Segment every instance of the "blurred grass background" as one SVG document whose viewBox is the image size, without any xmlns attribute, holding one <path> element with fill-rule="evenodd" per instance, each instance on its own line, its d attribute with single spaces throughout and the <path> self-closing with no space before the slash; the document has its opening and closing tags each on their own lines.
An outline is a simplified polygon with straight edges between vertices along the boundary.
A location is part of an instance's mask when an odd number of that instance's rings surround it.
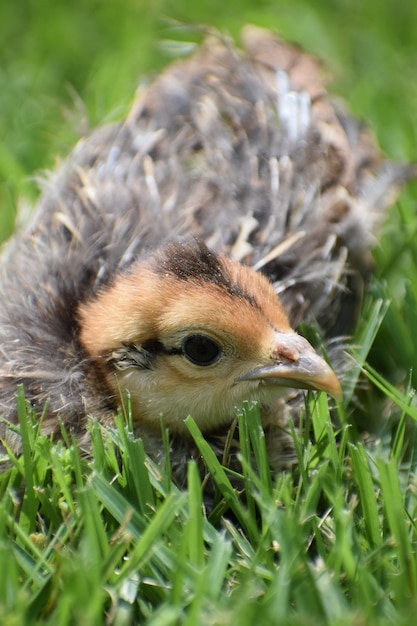
<svg viewBox="0 0 417 626">
<path fill-rule="evenodd" d="M 393 158 L 416 159 L 417 55 L 415 28 L 417 21 L 417 3 L 398 0 L 231 0 L 224 2 L 218 0 L 88 0 L 19 0 L 15 2 L 2 2 L 0 8 L 0 238 L 4 239 L 12 230 L 17 206 L 21 197 L 33 200 L 38 191 L 32 177 L 37 171 L 52 167 L 58 155 L 66 155 L 79 134 L 103 121 L 121 117 L 128 107 L 140 78 L 158 70 L 169 60 L 158 44 L 162 39 L 173 36 L 161 18 L 167 17 L 187 22 L 208 23 L 237 36 L 241 25 L 249 21 L 278 31 L 324 59 L 334 79 L 332 90 L 348 99 L 351 109 L 366 120 L 376 131 L 383 149 Z"/>
</svg>

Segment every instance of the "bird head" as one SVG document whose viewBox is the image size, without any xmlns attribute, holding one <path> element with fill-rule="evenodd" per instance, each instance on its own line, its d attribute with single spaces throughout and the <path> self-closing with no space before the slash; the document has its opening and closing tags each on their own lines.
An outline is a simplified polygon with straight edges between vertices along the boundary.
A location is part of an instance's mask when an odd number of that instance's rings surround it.
<svg viewBox="0 0 417 626">
<path fill-rule="evenodd" d="M 257 400 L 262 405 L 273 402 L 283 389 L 290 387 L 325 391 L 340 400 L 341 389 L 336 375 L 305 339 L 293 331 L 272 285 L 265 277 L 249 268 L 211 251 L 201 242 L 191 244 L 169 243 L 119 276 L 92 300 L 81 305 L 79 310 L 81 342 L 88 355 L 104 372 L 107 384 L 113 396 L 129 390 L 134 421 L 158 428 L 161 414 L 172 432 L 183 432 L 183 419 L 191 414 L 203 431 L 210 431 L 231 421 L 237 407 L 245 400 Z"/>
</svg>

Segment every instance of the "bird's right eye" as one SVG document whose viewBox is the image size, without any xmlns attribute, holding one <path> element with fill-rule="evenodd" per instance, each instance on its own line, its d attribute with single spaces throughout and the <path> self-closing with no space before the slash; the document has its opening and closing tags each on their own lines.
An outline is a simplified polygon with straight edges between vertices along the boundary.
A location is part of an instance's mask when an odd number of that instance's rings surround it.
<svg viewBox="0 0 417 626">
<path fill-rule="evenodd" d="M 214 363 L 221 356 L 221 350 L 219 345 L 211 338 L 201 334 L 193 334 L 185 338 L 182 345 L 182 350 L 185 357 L 194 364 L 204 366 Z"/>
</svg>

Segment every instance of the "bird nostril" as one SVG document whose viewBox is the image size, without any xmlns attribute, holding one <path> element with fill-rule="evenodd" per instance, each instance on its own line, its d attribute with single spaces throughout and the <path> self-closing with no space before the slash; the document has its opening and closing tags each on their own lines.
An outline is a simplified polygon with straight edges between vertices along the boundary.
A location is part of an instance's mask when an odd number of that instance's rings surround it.
<svg viewBox="0 0 417 626">
<path fill-rule="evenodd" d="M 294 363 L 299 361 L 299 352 L 294 346 L 286 345 L 280 345 L 275 348 L 274 353 L 274 357 L 280 362 L 284 361 Z"/>
</svg>

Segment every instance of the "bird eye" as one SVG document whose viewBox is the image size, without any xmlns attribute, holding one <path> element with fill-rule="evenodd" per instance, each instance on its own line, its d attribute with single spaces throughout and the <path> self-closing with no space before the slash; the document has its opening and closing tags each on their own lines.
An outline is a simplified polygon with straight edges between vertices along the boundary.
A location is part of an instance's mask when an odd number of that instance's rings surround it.
<svg viewBox="0 0 417 626">
<path fill-rule="evenodd" d="M 212 339 L 204 335 L 194 334 L 195 335 L 190 335 L 183 340 L 182 348 L 184 356 L 191 362 L 197 365 L 205 366 L 213 363 L 220 357 L 221 351 L 219 345 Z"/>
</svg>

